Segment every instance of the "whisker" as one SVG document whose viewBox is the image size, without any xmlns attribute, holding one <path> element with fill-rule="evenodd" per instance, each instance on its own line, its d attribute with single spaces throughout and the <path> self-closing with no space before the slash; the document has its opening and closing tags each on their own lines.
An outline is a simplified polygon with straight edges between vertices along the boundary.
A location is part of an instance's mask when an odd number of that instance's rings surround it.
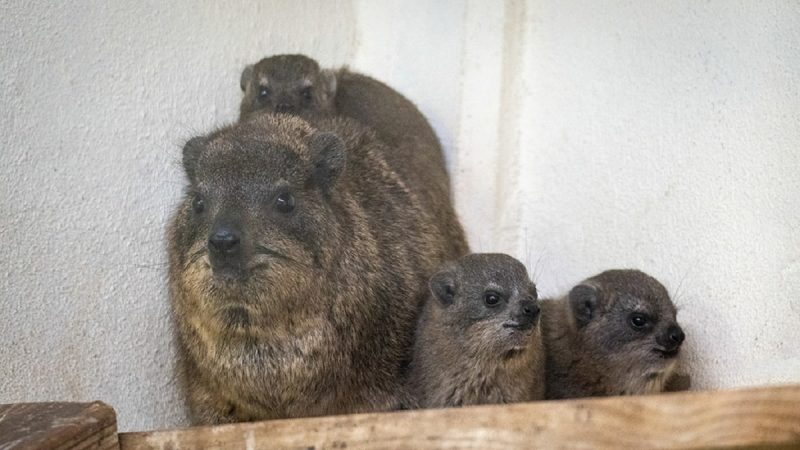
<svg viewBox="0 0 800 450">
<path fill-rule="evenodd" d="M 168 262 L 160 262 L 156 263 L 136 263 L 132 264 L 132 267 L 142 269 L 162 269 L 168 267 Z"/>
<path fill-rule="evenodd" d="M 536 261 L 532 275 L 534 283 L 537 283 L 544 271 L 544 259 L 546 255 L 546 252 L 542 251 Z"/>
<path fill-rule="evenodd" d="M 184 270 L 187 270 L 189 266 L 190 266 L 203 256 L 204 256 L 206 252 L 206 248 L 201 248 L 196 251 L 190 255 L 187 262 L 184 266 Z"/>
<path fill-rule="evenodd" d="M 677 305 L 681 300 L 685 293 L 683 290 L 684 282 L 688 277 L 691 272 L 691 269 L 687 269 L 684 274 L 679 283 L 677 287 L 673 292 L 672 299 L 673 299 L 673 303 Z"/>
<path fill-rule="evenodd" d="M 272 249 L 265 246 L 261 244 L 257 244 L 254 249 L 257 254 L 262 254 L 274 257 L 291 262 L 302 267 L 308 267 L 308 266 L 295 259 L 289 257 Z"/>
</svg>

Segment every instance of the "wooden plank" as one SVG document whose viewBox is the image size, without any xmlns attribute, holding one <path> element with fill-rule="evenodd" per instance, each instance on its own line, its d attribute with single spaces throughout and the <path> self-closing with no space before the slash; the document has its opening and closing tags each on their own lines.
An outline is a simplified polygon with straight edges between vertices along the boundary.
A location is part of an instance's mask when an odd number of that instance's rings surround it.
<svg viewBox="0 0 800 450">
<path fill-rule="evenodd" d="M 73 450 L 96 449 L 106 450 L 119 449 L 115 412 L 112 408 L 101 402 L 91 403 L 27 403 L 0 405 L 0 450 L 46 449 L 51 450 Z"/>
<path fill-rule="evenodd" d="M 649 396 L 601 398 L 462 408 L 337 416 L 189 428 L 179 430 L 120 434 L 121 450 L 175 449 L 184 448 L 245 449 L 279 448 L 328 449 L 356 448 L 375 449 L 471 448 L 484 449 L 533 448 L 583 448 L 587 449 L 644 448 L 698 448 L 742 446 L 764 448 L 800 448 L 800 385 L 715 392 L 685 392 Z"/>
</svg>

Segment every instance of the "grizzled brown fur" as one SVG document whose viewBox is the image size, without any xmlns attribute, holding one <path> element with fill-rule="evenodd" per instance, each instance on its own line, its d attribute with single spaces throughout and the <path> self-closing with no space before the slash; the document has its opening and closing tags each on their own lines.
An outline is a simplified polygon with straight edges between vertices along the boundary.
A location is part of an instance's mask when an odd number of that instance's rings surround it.
<svg viewBox="0 0 800 450">
<path fill-rule="evenodd" d="M 450 183 L 440 142 L 426 118 L 412 102 L 386 84 L 367 76 L 346 69 L 322 70 L 316 61 L 303 55 L 274 55 L 244 69 L 240 80 L 244 94 L 240 109 L 240 119 L 259 111 L 281 112 L 308 118 L 335 114 L 352 118 L 374 130 L 380 139 L 395 149 L 384 156 L 425 204 L 435 212 L 439 230 L 452 244 L 451 260 L 470 252 L 465 237 L 451 203 Z M 411 153 L 415 158 L 408 158 Z"/>
<path fill-rule="evenodd" d="M 264 59 L 253 65 L 248 65 L 242 72 L 240 83 L 244 96 L 240 106 L 240 120 L 257 111 L 265 111 L 298 115 L 310 112 L 328 113 L 332 111 L 336 85 L 336 75 L 331 71 L 322 71 L 316 61 L 303 55 L 277 55 Z"/>
<path fill-rule="evenodd" d="M 676 310 L 662 284 L 645 273 L 635 270 L 609 270 L 586 280 L 574 287 L 566 297 L 556 300 L 542 300 L 542 322 L 547 358 L 547 398 L 553 399 L 595 396 L 649 394 L 663 391 L 665 383 L 673 372 L 684 335 L 676 320 Z"/>
<path fill-rule="evenodd" d="M 178 329 L 191 410 L 197 423 L 215 423 L 396 409 L 410 402 L 402 384 L 404 366 L 410 358 L 417 305 L 427 292 L 427 277 L 453 250 L 437 231 L 434 213 L 385 156 L 393 151 L 357 122 L 341 118 L 319 119 L 312 124 L 288 115 L 259 114 L 242 122 L 188 142 L 184 149 L 184 166 L 189 179 L 188 190 L 169 227 L 170 290 L 173 313 Z"/>
<path fill-rule="evenodd" d="M 536 289 L 525 268 L 519 261 L 505 254 L 471 254 L 445 266 L 430 279 L 430 296 L 424 306 L 418 327 L 409 381 L 412 390 L 420 407 L 440 407 L 527 401 L 544 398 L 544 356 Z"/>
</svg>

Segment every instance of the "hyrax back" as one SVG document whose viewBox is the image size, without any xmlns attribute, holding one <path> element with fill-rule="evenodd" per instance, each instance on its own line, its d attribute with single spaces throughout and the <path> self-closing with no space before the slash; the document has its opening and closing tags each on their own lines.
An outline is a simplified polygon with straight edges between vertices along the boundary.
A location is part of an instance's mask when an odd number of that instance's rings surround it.
<svg viewBox="0 0 800 450">
<path fill-rule="evenodd" d="M 586 280 L 574 287 L 566 297 L 556 300 L 542 300 L 542 321 L 547 358 L 547 398 L 573 398 L 577 397 L 656 393 L 663 391 L 664 385 L 674 368 L 684 333 L 676 321 L 676 310 L 664 286 L 655 279 L 637 270 L 609 270 Z"/>
<path fill-rule="evenodd" d="M 397 91 L 376 79 L 344 69 L 323 70 L 316 61 L 303 55 L 274 55 L 246 68 L 242 73 L 241 84 L 244 94 L 240 109 L 242 118 L 263 111 L 287 113 L 310 119 L 322 116 L 339 115 L 351 118 L 372 129 L 392 150 L 384 155 L 388 162 L 403 178 L 407 185 L 435 214 L 439 232 L 450 241 L 449 258 L 454 259 L 468 253 L 469 249 L 451 202 L 450 182 L 441 145 L 430 123 L 413 103 Z"/>
<path fill-rule="evenodd" d="M 312 124 L 291 116 L 264 114 L 188 142 L 184 149 L 184 166 L 189 179 L 188 190 L 169 226 L 170 294 L 184 359 L 190 406 L 197 423 L 211 423 L 385 410 L 409 403 L 400 377 L 410 356 L 417 305 L 426 291 L 427 276 L 444 260 L 446 243 L 436 232 L 432 214 L 383 156 L 390 150 L 355 121 L 328 118 Z"/>
<path fill-rule="evenodd" d="M 471 254 L 441 268 L 431 279 L 429 283 L 431 293 L 424 307 L 418 326 L 409 384 L 420 407 L 440 407 L 527 401 L 544 398 L 544 356 L 536 289 L 524 266 L 514 258 L 503 254 Z"/>
</svg>

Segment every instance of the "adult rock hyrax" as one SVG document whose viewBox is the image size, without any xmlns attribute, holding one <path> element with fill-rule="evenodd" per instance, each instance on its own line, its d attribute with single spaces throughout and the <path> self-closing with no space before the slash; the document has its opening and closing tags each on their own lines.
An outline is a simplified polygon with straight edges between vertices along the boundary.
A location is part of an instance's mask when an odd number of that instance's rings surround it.
<svg viewBox="0 0 800 450">
<path fill-rule="evenodd" d="M 665 383 L 675 367 L 676 359 L 685 335 L 676 321 L 676 310 L 664 286 L 652 277 L 638 270 L 609 270 L 586 280 L 571 289 L 566 297 L 556 300 L 542 300 L 542 324 L 547 357 L 547 398 L 555 399 L 594 396 L 649 394 L 663 391 Z"/>
<path fill-rule="evenodd" d="M 384 155 L 390 151 L 373 133 L 352 120 L 328 117 L 312 124 L 288 115 L 262 114 L 204 136 L 191 139 L 183 149 L 183 164 L 190 183 L 168 230 L 171 304 L 178 331 L 190 409 L 196 423 L 213 423 L 388 410 L 409 404 L 403 380 L 411 354 L 417 307 L 427 293 L 427 277 L 453 252 L 451 244 L 436 231 L 433 212 L 419 199 Z"/>
<path fill-rule="evenodd" d="M 470 254 L 444 267 L 429 279 L 430 295 L 423 308 L 418 327 L 410 373 L 409 384 L 419 407 L 441 407 L 536 400 L 544 397 L 544 358 L 536 287 L 519 261 L 505 254 Z"/>
<path fill-rule="evenodd" d="M 240 108 L 240 119 L 262 111 L 291 114 L 306 118 L 339 115 L 351 118 L 372 129 L 392 150 L 383 155 L 419 198 L 434 213 L 439 233 L 453 244 L 454 252 L 448 258 L 455 259 L 469 252 L 465 236 L 452 205 L 449 176 L 447 172 L 441 144 L 429 122 L 413 102 L 387 85 L 371 77 L 342 68 L 338 69 L 321 69 L 316 61 L 304 55 L 292 54 L 270 56 L 244 69 L 240 82 L 244 94 Z"/>
</svg>

